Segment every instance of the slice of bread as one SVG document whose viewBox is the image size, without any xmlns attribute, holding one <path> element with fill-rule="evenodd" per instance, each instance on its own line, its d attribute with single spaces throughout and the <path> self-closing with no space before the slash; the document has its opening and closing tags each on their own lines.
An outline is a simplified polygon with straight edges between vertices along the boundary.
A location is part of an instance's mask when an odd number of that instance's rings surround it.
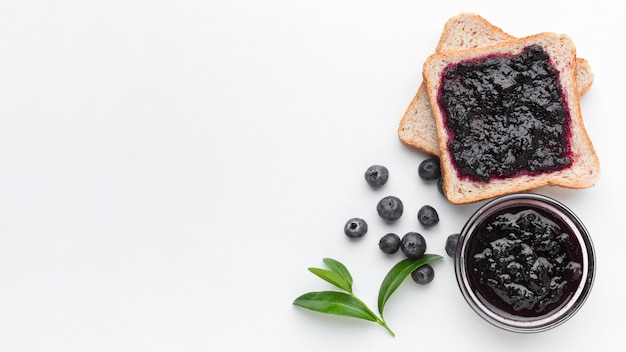
<svg viewBox="0 0 626 352">
<path fill-rule="evenodd" d="M 577 69 L 576 75 L 577 87 L 578 91 L 577 94 L 580 99 L 591 87 L 594 79 L 594 75 L 590 65 L 588 61 L 582 58 L 576 57 Z"/>
<path fill-rule="evenodd" d="M 568 36 L 551 33 L 542 33 L 523 38 L 512 40 L 486 47 L 438 53 L 431 55 L 424 64 L 423 71 L 424 80 L 437 131 L 441 165 L 445 193 L 450 202 L 457 204 L 470 203 L 502 195 L 536 188 L 547 185 L 551 185 L 572 188 L 586 188 L 594 185 L 600 174 L 599 160 L 584 126 L 579 104 L 576 74 L 577 70 L 576 51 L 574 44 Z M 439 97 L 443 72 L 451 65 L 474 60 L 482 60 L 487 57 L 515 56 L 531 45 L 538 45 L 548 54 L 551 64 L 558 73 L 556 78 L 566 105 L 568 118 L 565 127 L 569 152 L 570 164 L 564 168 L 537 173 L 521 170 L 512 176 L 491 177 L 482 181 L 462 174 L 454 160 L 450 146 L 454 141 L 454 135 L 449 128 L 446 111 L 439 102 Z M 481 137 L 476 137 L 477 145 L 486 142 L 484 134 L 485 129 L 478 128 Z M 486 155 L 493 163 L 504 163 L 498 157 Z M 488 119 L 478 118 L 471 121 L 482 123 L 490 123 Z M 508 140 L 499 142 L 505 146 Z M 544 116 L 536 116 L 540 121 Z M 534 92 L 525 90 L 529 95 Z M 467 99 L 461 95 L 460 100 Z M 470 117 L 461 114 L 462 118 Z"/>
<path fill-rule="evenodd" d="M 443 52 L 474 48 L 493 45 L 516 38 L 506 33 L 477 14 L 471 13 L 462 13 L 449 19 L 446 23 L 435 52 Z M 398 133 L 400 141 L 406 145 L 422 150 L 430 154 L 439 156 L 439 150 L 435 123 L 427 93 L 424 84 L 422 83 L 407 109 L 399 124 Z M 581 58 L 577 58 L 577 73 L 578 93 L 581 97 L 592 85 L 594 77 L 588 62 Z"/>
</svg>

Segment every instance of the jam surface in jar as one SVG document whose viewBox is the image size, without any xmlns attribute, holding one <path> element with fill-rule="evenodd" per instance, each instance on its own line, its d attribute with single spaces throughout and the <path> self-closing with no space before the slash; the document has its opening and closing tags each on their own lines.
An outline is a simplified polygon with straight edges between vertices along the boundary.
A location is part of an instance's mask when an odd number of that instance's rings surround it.
<svg viewBox="0 0 626 352">
<path fill-rule="evenodd" d="M 468 275 L 477 296 L 485 304 L 512 316 L 519 317 L 535 317 L 545 315 L 563 306 L 574 294 L 580 284 L 583 273 L 583 256 L 580 243 L 566 224 L 540 209 L 524 207 L 512 207 L 493 214 L 477 227 L 473 238 L 468 246 L 466 261 Z"/>
<path fill-rule="evenodd" d="M 538 44 L 527 47 L 518 55 L 506 55 L 490 56 L 449 65 L 444 71 L 438 97 L 438 102 L 444 114 L 443 120 L 448 132 L 449 140 L 447 147 L 457 170 L 461 176 L 475 180 L 487 181 L 493 178 L 504 178 L 523 174 L 532 175 L 561 170 L 572 164 L 569 142 L 569 111 L 558 79 L 559 73 L 552 64 L 549 56 Z"/>
</svg>

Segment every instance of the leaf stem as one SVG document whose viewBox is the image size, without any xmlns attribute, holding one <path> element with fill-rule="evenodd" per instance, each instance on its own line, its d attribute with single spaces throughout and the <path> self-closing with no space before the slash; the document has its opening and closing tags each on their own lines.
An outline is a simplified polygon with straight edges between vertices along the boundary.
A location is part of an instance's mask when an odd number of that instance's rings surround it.
<svg viewBox="0 0 626 352">
<path fill-rule="evenodd" d="M 382 326 L 389 332 L 392 337 L 395 337 L 395 333 L 391 330 L 384 320 L 385 319 L 381 319 L 381 320 L 377 322 L 378 324 Z"/>
<path fill-rule="evenodd" d="M 385 321 L 382 315 L 382 313 L 380 316 L 375 313 L 361 300 L 352 292 L 349 292 L 349 294 L 365 308 L 372 316 L 376 318 L 376 323 L 383 327 L 390 333 L 392 337 L 395 337 L 395 334 L 390 328 Z"/>
</svg>

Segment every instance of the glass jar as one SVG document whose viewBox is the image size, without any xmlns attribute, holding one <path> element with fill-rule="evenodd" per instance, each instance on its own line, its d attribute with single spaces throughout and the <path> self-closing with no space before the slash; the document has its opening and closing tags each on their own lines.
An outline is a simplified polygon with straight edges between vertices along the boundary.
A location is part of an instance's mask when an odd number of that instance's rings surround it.
<svg viewBox="0 0 626 352">
<path fill-rule="evenodd" d="M 593 285 L 595 270 L 595 257 L 593 245 L 586 228 L 576 215 L 560 202 L 546 196 L 525 193 L 502 196 L 487 203 L 474 213 L 463 228 L 455 253 L 455 270 L 458 284 L 465 299 L 474 311 L 491 324 L 509 331 L 525 333 L 545 331 L 561 324 L 573 316 L 585 302 Z"/>
</svg>

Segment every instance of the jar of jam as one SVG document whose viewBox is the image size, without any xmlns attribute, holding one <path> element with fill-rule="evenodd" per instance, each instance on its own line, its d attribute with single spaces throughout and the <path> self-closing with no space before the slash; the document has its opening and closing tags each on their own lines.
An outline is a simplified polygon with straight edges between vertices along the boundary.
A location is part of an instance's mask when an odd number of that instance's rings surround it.
<svg viewBox="0 0 626 352">
<path fill-rule="evenodd" d="M 514 194 L 497 198 L 484 205 L 468 220 L 461 233 L 455 256 L 455 270 L 458 283 L 464 297 L 471 307 L 484 319 L 495 326 L 514 332 L 538 332 L 548 330 L 566 321 L 578 311 L 588 297 L 593 284 L 595 269 L 595 256 L 592 242 L 586 228 L 576 215 L 561 203 L 551 198 L 536 194 Z"/>
</svg>

